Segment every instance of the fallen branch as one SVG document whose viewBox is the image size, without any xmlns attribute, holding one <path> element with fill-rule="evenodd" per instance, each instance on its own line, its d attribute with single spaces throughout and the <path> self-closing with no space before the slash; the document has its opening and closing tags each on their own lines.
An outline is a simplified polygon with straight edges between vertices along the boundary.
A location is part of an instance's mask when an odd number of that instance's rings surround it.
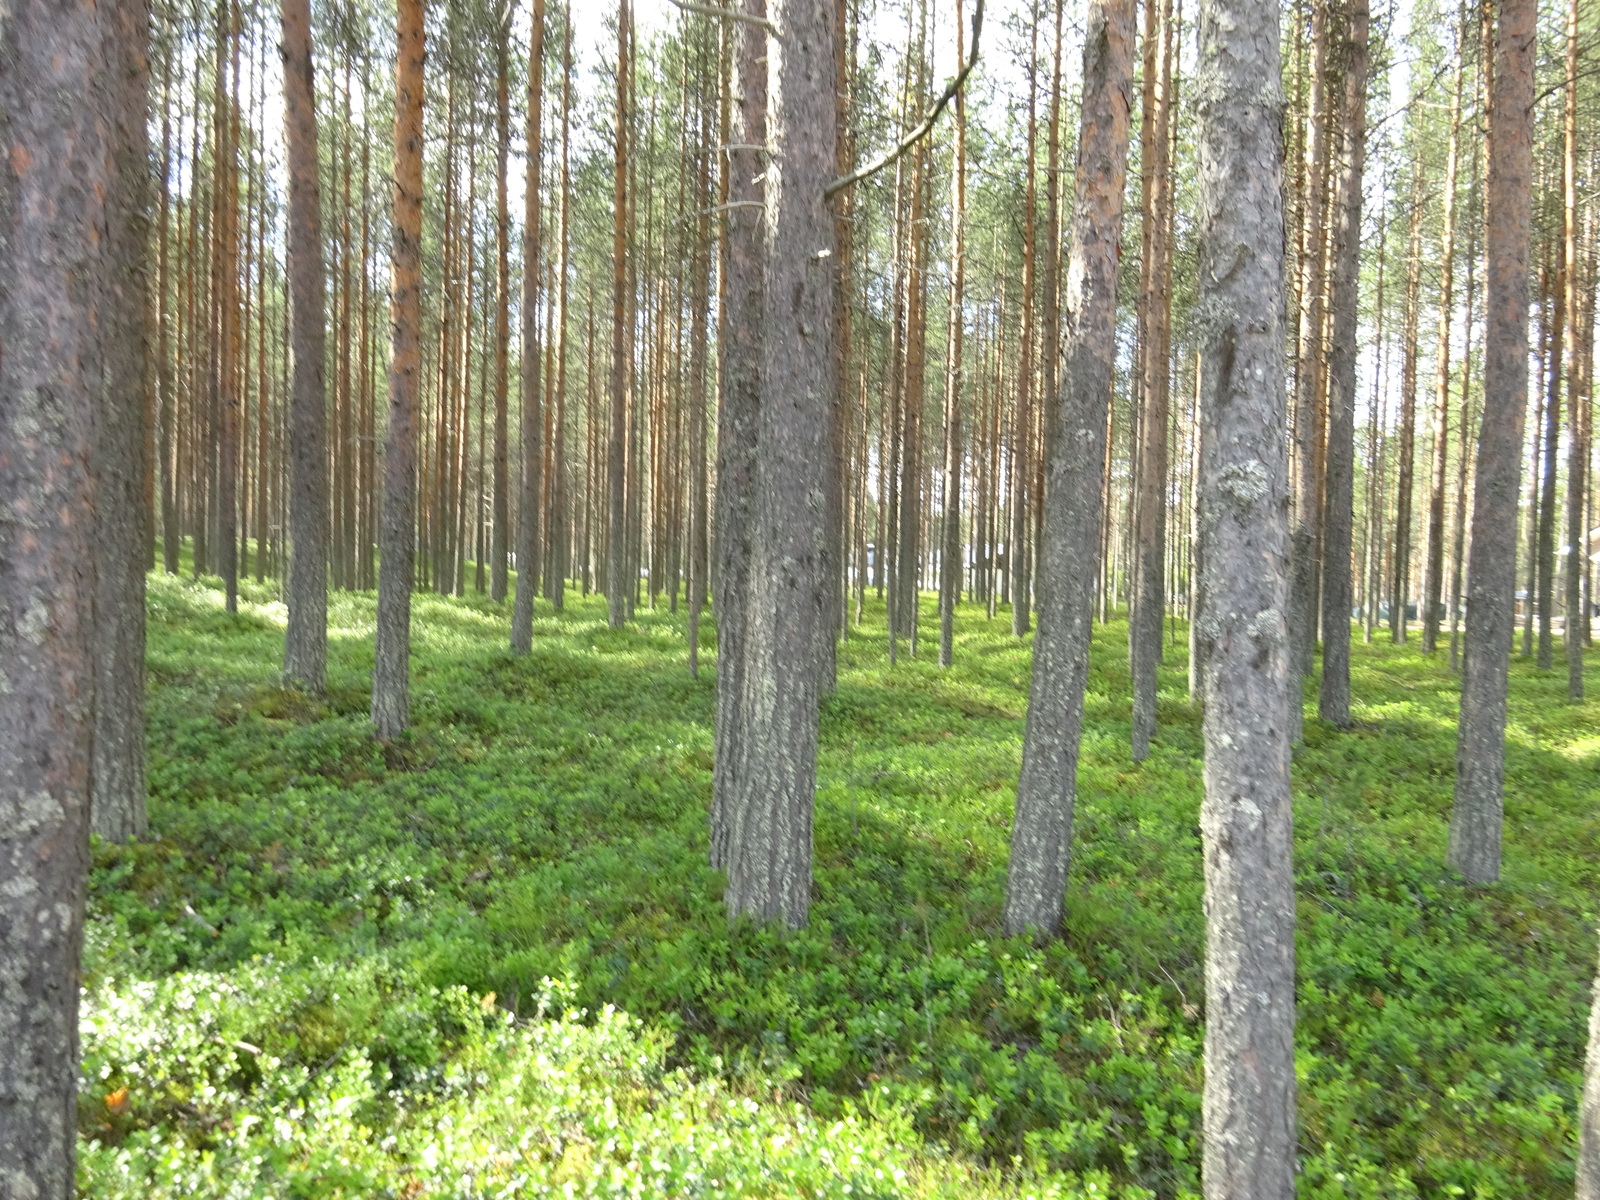
<svg viewBox="0 0 1600 1200">
<path fill-rule="evenodd" d="M 918 141 L 929 133 L 944 110 L 961 90 L 977 62 L 979 50 L 979 41 L 985 0 L 978 0 L 972 19 L 972 48 L 968 59 L 959 72 L 949 83 L 923 122 L 903 138 L 894 148 L 876 160 L 830 183 L 824 191 L 824 198 L 831 198 L 844 188 L 868 178 L 897 161 Z"/>
</svg>

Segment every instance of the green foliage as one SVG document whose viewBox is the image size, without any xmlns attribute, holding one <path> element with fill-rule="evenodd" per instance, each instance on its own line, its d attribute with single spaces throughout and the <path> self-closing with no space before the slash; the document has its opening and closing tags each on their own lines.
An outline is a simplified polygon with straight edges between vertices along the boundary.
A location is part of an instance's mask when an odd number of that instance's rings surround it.
<svg viewBox="0 0 1600 1200">
<path fill-rule="evenodd" d="M 282 607 L 262 591 L 230 617 L 207 585 L 151 578 L 151 843 L 95 851 L 85 1017 L 84 1186 L 93 1195 L 275 1196 L 604 1194 L 1193 1196 L 1197 1191 L 1203 1007 L 1198 715 L 1187 704 L 1179 652 L 1168 653 L 1156 751 L 1131 765 L 1124 627 L 1103 629 L 1092 675 L 1064 937 L 1043 947 L 997 934 L 1029 666 L 1028 649 L 975 607 L 960 611 L 955 669 L 884 661 L 880 616 L 843 645 L 839 688 L 824 710 L 812 926 L 792 936 L 724 921 L 720 876 L 705 866 L 714 684 L 687 677 L 682 619 L 660 609 L 612 632 L 599 602 L 570 595 L 564 614 L 541 609 L 532 656 L 507 654 L 504 613 L 485 601 L 416 597 L 413 736 L 387 753 L 368 736 L 371 595 L 333 597 L 329 696 L 314 700 L 275 685 Z M 1442 869 L 1454 744 L 1455 683 L 1408 647 L 1357 651 L 1357 729 L 1342 733 L 1310 723 L 1296 766 L 1302 1194 L 1310 1197 L 1554 1196 L 1571 1190 L 1574 1107 L 1593 945 L 1599 715 L 1563 701 L 1558 682 L 1515 668 L 1508 764 L 1507 879 L 1493 890 L 1465 889 Z"/>
</svg>

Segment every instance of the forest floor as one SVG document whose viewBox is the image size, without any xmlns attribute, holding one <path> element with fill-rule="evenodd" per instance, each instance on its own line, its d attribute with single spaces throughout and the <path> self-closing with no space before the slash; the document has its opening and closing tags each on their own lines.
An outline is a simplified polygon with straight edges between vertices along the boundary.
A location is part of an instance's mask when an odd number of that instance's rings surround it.
<svg viewBox="0 0 1600 1200">
<path fill-rule="evenodd" d="M 961 608 L 952 671 L 925 657 L 887 666 L 881 602 L 841 648 L 839 688 L 823 713 L 812 925 L 794 936 L 725 924 L 718 875 L 706 866 L 714 682 L 686 673 L 685 616 L 659 608 L 612 632 L 596 597 L 540 606 L 532 656 L 506 652 L 507 610 L 473 597 L 413 602 L 413 736 L 387 752 L 372 741 L 367 713 L 374 596 L 332 597 L 328 694 L 316 701 L 277 685 L 284 613 L 274 588 L 246 585 L 238 615 L 227 615 L 215 583 L 155 575 L 149 598 L 151 840 L 95 848 L 84 982 L 81 1186 L 90 1197 L 246 1197 L 604 1195 L 1187 1197 L 1196 1194 L 1203 1012 L 1199 720 L 1186 698 L 1182 624 L 1165 658 L 1156 749 L 1141 767 L 1130 762 L 1126 625 L 1103 626 L 1095 645 L 1064 938 L 1042 948 L 998 934 L 1030 652 L 976 606 Z M 1457 681 L 1414 647 L 1357 643 L 1351 732 L 1309 721 L 1295 768 L 1302 1197 L 1552 1197 L 1569 1194 L 1600 877 L 1600 703 L 1567 703 L 1563 674 L 1513 661 L 1504 882 L 1470 890 L 1442 868 L 1454 757 Z"/>
</svg>

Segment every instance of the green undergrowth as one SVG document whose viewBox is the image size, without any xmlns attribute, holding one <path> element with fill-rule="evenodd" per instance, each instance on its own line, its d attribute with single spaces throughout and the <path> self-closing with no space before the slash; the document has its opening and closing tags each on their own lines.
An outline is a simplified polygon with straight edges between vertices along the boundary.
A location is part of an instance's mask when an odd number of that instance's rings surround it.
<svg viewBox="0 0 1600 1200">
<path fill-rule="evenodd" d="M 531 656 L 506 652 L 507 605 L 418 595 L 413 608 L 413 734 L 385 749 L 369 736 L 372 595 L 332 596 L 328 695 L 313 699 L 278 686 L 283 610 L 270 586 L 247 586 L 239 614 L 224 613 L 215 583 L 150 577 L 150 841 L 96 849 L 86 963 L 81 1181 L 91 1196 L 385 1196 L 620 1195 L 1189 1197 L 1198 1191 L 1203 1006 L 1198 714 L 1187 703 L 1180 623 L 1163 669 L 1157 745 L 1142 766 L 1130 761 L 1125 624 L 1100 629 L 1091 672 L 1072 873 L 1062 938 L 1040 947 L 999 934 L 1030 651 L 974 605 L 958 614 L 955 668 L 885 659 L 881 602 L 841 648 L 839 688 L 823 710 L 811 926 L 795 935 L 725 923 L 719 875 L 706 867 L 714 654 L 698 681 L 686 672 L 685 616 L 661 606 L 613 632 L 600 601 L 569 592 L 564 612 L 540 604 Z M 1296 766 L 1302 1197 L 1558 1197 L 1572 1189 L 1574 1111 L 1594 950 L 1600 706 L 1567 703 L 1563 677 L 1513 663 L 1504 881 L 1468 889 L 1443 869 L 1458 693 L 1443 663 L 1386 643 L 1355 647 L 1355 729 L 1308 725 Z"/>
</svg>

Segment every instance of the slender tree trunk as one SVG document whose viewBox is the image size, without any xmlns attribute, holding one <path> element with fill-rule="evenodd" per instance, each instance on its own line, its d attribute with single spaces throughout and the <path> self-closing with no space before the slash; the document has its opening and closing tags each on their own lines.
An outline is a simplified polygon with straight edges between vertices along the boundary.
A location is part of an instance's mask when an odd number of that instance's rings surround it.
<svg viewBox="0 0 1600 1200">
<path fill-rule="evenodd" d="M 954 100 L 954 130 L 951 214 L 951 275 L 947 340 L 946 388 L 944 423 L 945 441 L 942 506 L 943 520 L 940 565 L 940 666 L 949 667 L 952 663 L 954 613 L 961 586 L 961 478 L 964 460 L 961 439 L 961 395 L 963 384 L 966 168 L 964 96 L 958 93 Z M 955 17 L 957 61 L 965 61 L 962 0 L 957 0 Z"/>
<path fill-rule="evenodd" d="M 288 423 L 290 541 L 285 592 L 288 614 L 284 662 L 285 681 L 319 694 L 326 686 L 327 602 L 327 505 L 324 364 L 325 308 L 317 127 L 309 0 L 283 0 L 281 12 L 285 118 L 289 181 L 286 272 L 288 279 L 293 386 Z"/>
<path fill-rule="evenodd" d="M 390 395 L 385 454 L 375 663 L 371 713 L 379 738 L 387 741 L 400 735 L 409 725 L 408 681 L 411 595 L 414 550 L 418 393 L 421 381 L 421 270 L 424 32 L 424 0 L 398 0 L 392 265 Z"/>
<path fill-rule="evenodd" d="M 1368 60 L 1368 0 L 1346 0 L 1340 11 L 1344 24 L 1343 72 L 1343 136 L 1337 185 L 1330 295 L 1330 349 L 1326 491 L 1323 527 L 1325 538 L 1321 567 L 1323 667 L 1319 697 L 1319 717 L 1343 729 L 1350 725 L 1350 659 L 1354 501 L 1354 423 L 1357 376 L 1357 327 Z"/>
<path fill-rule="evenodd" d="M 1544 307 L 1547 313 L 1548 345 L 1546 356 L 1546 375 L 1547 389 L 1544 404 L 1543 464 L 1540 476 L 1541 495 L 1539 504 L 1536 551 L 1538 614 L 1538 646 L 1536 664 L 1538 671 L 1549 671 L 1553 665 L 1552 618 L 1554 604 L 1556 478 L 1561 406 L 1561 385 L 1566 316 L 1564 267 L 1558 262 L 1552 271 Z"/>
<path fill-rule="evenodd" d="M 538 593 L 543 542 L 541 536 L 544 449 L 542 380 L 539 329 L 539 293 L 542 280 L 541 247 L 543 235 L 541 209 L 545 0 L 532 0 L 526 126 L 527 161 L 524 200 L 524 245 L 521 368 L 521 480 L 516 554 L 517 580 L 511 631 L 511 651 L 523 655 L 531 650 L 534 599 Z M 622 25 L 626 24 L 627 1 L 622 0 Z M 624 54 L 619 75 L 626 76 L 626 58 Z M 619 140 L 619 164 L 624 143 Z"/>
<path fill-rule="evenodd" d="M 1568 427 L 1569 431 L 1566 509 L 1566 546 L 1563 643 L 1568 669 L 1568 696 L 1578 701 L 1584 697 L 1583 631 L 1587 626 L 1582 585 L 1587 560 L 1584 515 L 1589 454 L 1586 417 L 1589 401 L 1583 386 L 1584 328 L 1581 319 L 1577 176 L 1578 10 L 1577 0 L 1569 0 L 1567 15 L 1566 74 L 1563 183 L 1565 307 L 1573 328 L 1567 358 Z"/>
<path fill-rule="evenodd" d="M 1169 172 L 1170 0 L 1146 0 L 1142 134 L 1144 291 L 1140 298 L 1143 336 L 1140 347 L 1142 377 L 1136 476 L 1134 574 L 1129 628 L 1132 683 L 1132 756 L 1137 763 L 1147 757 L 1155 725 L 1166 584 L 1165 573 L 1169 406 L 1171 275 L 1168 254 L 1168 209 L 1172 201 Z"/>
<path fill-rule="evenodd" d="M 508 413 L 510 317 L 510 218 L 508 194 L 508 164 L 510 137 L 509 86 L 509 46 L 512 9 L 507 5 L 496 32 L 496 296 L 494 360 L 493 468 L 491 512 L 490 597 L 496 604 L 504 601 L 508 587 L 508 537 L 510 530 Z"/>
<path fill-rule="evenodd" d="M 613 273 L 612 347 L 609 388 L 611 411 L 608 463 L 609 527 L 608 588 L 609 626 L 619 629 L 627 619 L 637 582 L 637 571 L 629 581 L 628 533 L 625 447 L 628 420 L 627 379 L 633 339 L 629 319 L 627 258 L 629 193 L 628 176 L 628 0 L 619 0 L 617 87 L 615 105 L 613 227 L 612 265 Z"/>
<path fill-rule="evenodd" d="M 1443 596 L 1442 577 L 1444 565 L 1445 513 L 1449 436 L 1449 404 L 1456 210 L 1461 116 L 1464 75 L 1463 54 L 1468 15 L 1464 4 L 1458 18 L 1446 163 L 1440 256 L 1438 339 L 1436 359 L 1429 500 L 1422 596 L 1422 653 L 1431 655 L 1436 650 Z"/>
<path fill-rule="evenodd" d="M 1008 584 L 1011 594 L 1013 635 L 1020 638 L 1031 630 L 1031 568 L 1028 545 L 1029 486 L 1033 475 L 1031 457 L 1036 258 L 1037 56 L 1039 14 L 1036 0 L 1030 0 L 1030 42 L 1027 74 L 1028 106 L 1024 202 L 1022 221 L 1022 284 L 1019 367 L 1017 379 L 1017 401 L 1011 453 L 1010 532 L 1007 541 Z"/>
<path fill-rule="evenodd" d="M 1091 0 L 1085 41 L 1082 113 L 1066 282 L 1063 373 L 1052 421 L 1054 446 L 1046 489 L 1046 517 L 1040 557 L 1040 621 L 1036 639 L 1023 758 L 1013 829 L 1004 924 L 1010 934 L 1032 929 L 1050 936 L 1059 928 L 1070 859 L 1075 782 L 1092 630 L 1095 577 L 1083 564 L 1093 561 L 1103 518 L 1101 479 L 1107 454 L 1106 433 L 1115 358 L 1116 287 L 1131 109 L 1134 16 L 1132 0 Z"/>
<path fill-rule="evenodd" d="M 9 1196 L 63 1200 L 74 1195 L 79 993 L 96 689 L 97 426 L 134 398 L 118 390 L 125 351 L 114 314 L 119 291 L 136 276 L 138 253 L 127 239 L 137 210 L 131 146 L 144 137 L 144 111 L 128 107 L 136 76 L 142 89 L 142 40 L 130 40 L 131 25 L 146 18 L 144 7 L 16 0 L 0 22 L 0 132 L 8 151 L 0 160 L 0 366 L 0 655 L 7 683 L 0 693 L 0 993 L 0 1187 Z"/>
<path fill-rule="evenodd" d="M 1390 610 L 1391 637 L 1396 644 L 1407 640 L 1407 601 L 1410 596 L 1412 503 L 1414 486 L 1417 349 L 1420 322 L 1421 236 L 1424 208 L 1422 163 L 1413 163 L 1407 279 L 1403 313 L 1400 436 Z"/>
<path fill-rule="evenodd" d="M 783 38 L 769 41 L 768 135 L 774 151 L 766 169 L 767 222 L 761 411 L 758 436 L 755 551 L 742 702 L 749 722 L 738 745 L 741 758 L 725 901 L 730 918 L 747 916 L 797 927 L 806 923 L 811 886 L 812 828 L 819 723 L 817 655 L 831 584 L 825 578 L 827 502 L 815 485 L 828 450 L 828 430 L 835 377 L 831 343 L 834 330 L 832 263 L 833 221 L 823 194 L 836 160 L 834 6 L 831 0 L 776 0 L 769 11 Z"/>
<path fill-rule="evenodd" d="M 1327 242 L 1325 219 L 1327 203 L 1325 180 L 1332 123 L 1327 96 L 1330 0 L 1311 0 L 1312 43 L 1303 167 L 1304 207 L 1299 269 L 1298 358 L 1294 373 L 1293 450 L 1293 508 L 1291 606 L 1289 614 L 1291 632 L 1290 683 L 1292 737 L 1299 741 L 1302 690 L 1298 681 L 1313 670 L 1317 622 L 1317 548 L 1321 540 L 1321 499 L 1315 463 L 1318 453 L 1316 433 L 1319 390 L 1324 368 L 1325 291 Z"/>
<path fill-rule="evenodd" d="M 1468 578 L 1467 627 L 1470 643 L 1463 675 L 1455 789 L 1449 841 L 1448 864 L 1474 884 L 1498 879 L 1501 854 L 1506 703 L 1515 580 L 1516 507 L 1527 384 L 1528 267 L 1531 215 L 1532 119 L 1536 10 L 1533 0 L 1500 0 L 1489 133 L 1490 162 L 1484 406 L 1478 446 Z"/>
<path fill-rule="evenodd" d="M 216 157 L 213 161 L 215 217 L 213 263 L 216 351 L 213 361 L 213 402 L 217 420 L 214 468 L 217 485 L 215 510 L 217 570 L 224 582 L 226 610 L 237 612 L 238 590 L 237 534 L 239 399 L 235 369 L 238 326 L 238 223 L 237 100 L 239 53 L 239 16 L 236 3 L 225 1 L 218 8 L 217 76 L 214 107 Z"/>
<path fill-rule="evenodd" d="M 1200 639 L 1204 665 L 1204 797 L 1201 810 L 1207 927 L 1203 1182 L 1206 1200 L 1287 1200 L 1295 1194 L 1294 907 L 1290 789 L 1290 707 L 1296 703 L 1289 660 L 1286 422 L 1284 390 L 1282 178 L 1278 6 L 1261 0 L 1205 0 L 1200 11 L 1200 67 L 1196 77 L 1200 192 L 1200 311 L 1208 314 L 1201 346 L 1207 379 L 1202 407 Z"/>
</svg>

